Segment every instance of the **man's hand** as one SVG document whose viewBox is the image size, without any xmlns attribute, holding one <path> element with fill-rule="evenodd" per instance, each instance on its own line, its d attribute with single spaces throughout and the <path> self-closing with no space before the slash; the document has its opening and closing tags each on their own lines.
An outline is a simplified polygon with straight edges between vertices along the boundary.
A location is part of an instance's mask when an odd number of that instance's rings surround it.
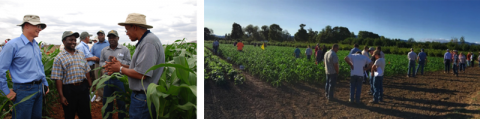
<svg viewBox="0 0 480 119">
<path fill-rule="evenodd" d="M 45 94 L 46 96 L 49 92 L 49 87 L 47 85 L 47 92 L 46 90 Z"/>
<path fill-rule="evenodd" d="M 16 93 L 12 90 L 14 89 L 10 89 L 10 93 L 7 95 L 7 99 L 8 98 L 12 101 L 14 101 L 16 96 Z"/>
<path fill-rule="evenodd" d="M 61 97 L 61 103 L 66 106 L 68 106 L 68 103 L 66 98 L 65 97 Z"/>
<path fill-rule="evenodd" d="M 107 72 L 119 72 L 121 65 L 121 63 L 114 57 L 112 60 L 112 62 L 107 62 L 106 68 Z"/>
</svg>

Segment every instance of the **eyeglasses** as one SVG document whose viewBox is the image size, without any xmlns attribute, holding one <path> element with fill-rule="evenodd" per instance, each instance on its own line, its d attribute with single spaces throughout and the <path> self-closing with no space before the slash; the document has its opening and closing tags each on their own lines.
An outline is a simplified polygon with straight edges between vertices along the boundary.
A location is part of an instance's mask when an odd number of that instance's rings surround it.
<svg viewBox="0 0 480 119">
<path fill-rule="evenodd" d="M 43 30 L 42 25 L 34 25 L 38 27 L 37 28 L 41 29 L 42 30 Z"/>
</svg>

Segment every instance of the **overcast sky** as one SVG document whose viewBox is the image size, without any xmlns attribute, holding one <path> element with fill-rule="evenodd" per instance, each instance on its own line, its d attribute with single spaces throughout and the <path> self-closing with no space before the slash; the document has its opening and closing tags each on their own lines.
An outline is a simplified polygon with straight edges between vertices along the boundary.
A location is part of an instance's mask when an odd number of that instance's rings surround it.
<svg viewBox="0 0 480 119">
<path fill-rule="evenodd" d="M 153 26 L 151 30 L 154 34 L 158 36 L 163 44 L 169 44 L 176 40 L 186 38 L 187 42 L 197 40 L 197 34 L 196 30 L 197 22 L 197 0 L 135 0 L 126 2 L 122 2 L 109 0 L 92 0 L 70 1 L 44 1 L 38 0 L 34 1 L 12 0 L 0 0 L 0 41 L 3 42 L 8 38 L 12 39 L 20 36 L 22 32 L 20 27 L 15 25 L 22 23 L 23 16 L 27 14 L 39 15 L 41 22 L 47 24 L 47 28 L 40 32 L 39 37 L 35 38 L 38 42 L 41 41 L 51 44 L 61 44 L 61 36 L 64 31 L 69 31 L 80 32 L 86 31 L 93 35 L 92 39 L 96 36 L 96 32 L 100 30 L 108 31 L 113 30 L 117 30 L 120 38 L 119 43 L 132 43 L 125 32 L 125 28 L 117 24 L 125 21 L 129 13 L 140 13 L 146 15 L 147 24 Z"/>
</svg>

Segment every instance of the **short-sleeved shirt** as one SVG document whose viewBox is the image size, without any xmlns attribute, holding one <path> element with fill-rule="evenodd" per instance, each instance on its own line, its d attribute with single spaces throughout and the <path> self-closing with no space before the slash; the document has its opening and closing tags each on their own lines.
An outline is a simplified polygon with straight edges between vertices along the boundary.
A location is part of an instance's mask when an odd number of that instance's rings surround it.
<svg viewBox="0 0 480 119">
<path fill-rule="evenodd" d="M 361 50 L 355 47 L 352 49 L 351 50 L 349 54 L 353 54 L 359 51 L 361 51 Z"/>
<path fill-rule="evenodd" d="M 465 59 L 470 60 L 471 56 L 471 54 L 467 54 L 467 58 Z"/>
<path fill-rule="evenodd" d="M 150 83 L 157 84 L 163 72 L 164 68 L 162 67 L 152 71 L 146 73 L 147 70 L 153 66 L 165 63 L 165 56 L 164 49 L 159 38 L 148 30 L 147 30 L 137 44 L 135 51 L 132 57 L 132 60 L 130 64 L 129 69 L 133 69 L 137 72 L 145 75 L 143 82 L 144 87 L 142 87 L 141 79 L 135 79 L 131 77 L 128 77 L 129 88 L 134 91 L 142 91 L 147 88 Z"/>
<path fill-rule="evenodd" d="M 452 59 L 452 54 L 448 52 L 447 51 L 444 55 L 444 59 L 448 59 L 448 60 Z"/>
<path fill-rule="evenodd" d="M 80 51 L 83 52 L 85 57 L 84 56 L 85 60 L 87 58 L 93 57 L 93 56 L 90 52 L 89 47 L 85 42 L 81 41 L 80 44 L 77 45 L 75 49 Z M 88 61 L 88 63 L 90 66 L 96 63 L 93 61 Z"/>
<path fill-rule="evenodd" d="M 416 56 L 417 56 L 415 52 L 412 51 L 408 53 L 408 60 L 416 60 Z"/>
<path fill-rule="evenodd" d="M 466 61 L 466 56 L 464 55 L 460 55 L 459 57 L 460 59 L 460 63 L 465 63 Z"/>
<path fill-rule="evenodd" d="M 295 53 L 295 57 L 298 58 L 300 57 L 300 49 L 298 48 L 296 48 L 294 52 Z"/>
<path fill-rule="evenodd" d="M 235 45 L 237 45 L 237 50 L 243 50 L 244 44 L 241 42 L 239 42 Z"/>
<path fill-rule="evenodd" d="M 420 52 L 418 55 L 419 61 L 425 61 L 426 60 L 427 54 L 424 52 Z"/>
<path fill-rule="evenodd" d="M 363 55 L 369 58 L 370 58 L 369 52 L 364 50 L 360 53 Z"/>
<path fill-rule="evenodd" d="M 369 58 L 365 56 L 360 54 L 354 54 L 356 53 L 348 55 L 347 54 L 347 58 L 349 58 L 353 65 L 354 69 L 351 69 L 351 76 L 363 76 L 364 74 L 364 67 L 365 65 L 370 63 L 371 62 Z"/>
<path fill-rule="evenodd" d="M 386 65 L 385 60 L 384 58 L 380 58 L 376 60 L 374 64 L 375 65 L 383 71 L 381 72 L 377 72 L 379 73 L 378 76 L 383 76 L 385 69 L 385 63 Z"/>
<path fill-rule="evenodd" d="M 64 50 L 55 57 L 54 62 L 52 68 L 51 79 L 57 80 L 61 80 L 63 84 L 70 84 L 82 82 L 86 77 L 86 73 L 87 73 L 91 70 L 90 67 L 87 62 L 82 51 L 76 50 L 73 55 Z"/>
<path fill-rule="evenodd" d="M 326 52 L 324 56 L 325 68 L 326 74 L 337 74 L 338 72 L 337 73 L 334 67 L 334 64 L 337 63 L 338 63 L 338 57 L 336 53 L 332 50 L 330 50 Z"/>
<path fill-rule="evenodd" d="M 113 56 L 122 64 L 126 65 L 130 65 L 131 59 L 130 52 L 128 48 L 122 45 L 116 45 L 118 46 L 114 49 L 109 48 L 111 47 L 106 47 L 101 50 L 100 61 L 100 65 L 103 66 L 105 65 L 105 61 L 108 61 L 109 56 Z"/>
<path fill-rule="evenodd" d="M 103 41 L 105 42 L 100 42 L 100 41 L 94 44 L 92 48 L 91 49 L 91 53 L 92 55 L 97 57 L 100 58 L 101 56 L 101 51 L 106 47 L 110 46 L 109 42 L 106 40 Z"/>
<path fill-rule="evenodd" d="M 453 64 L 457 65 L 459 63 L 457 63 L 459 60 L 459 56 L 458 55 L 454 55 L 453 58 Z"/>
<path fill-rule="evenodd" d="M 312 55 L 312 49 L 311 48 L 307 48 L 305 52 L 306 52 L 306 55 Z"/>
</svg>

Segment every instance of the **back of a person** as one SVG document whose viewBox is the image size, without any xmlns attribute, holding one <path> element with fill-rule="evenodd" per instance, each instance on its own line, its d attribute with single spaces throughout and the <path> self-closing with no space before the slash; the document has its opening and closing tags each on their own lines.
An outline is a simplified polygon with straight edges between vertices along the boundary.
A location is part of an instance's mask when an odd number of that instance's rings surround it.
<svg viewBox="0 0 480 119">
<path fill-rule="evenodd" d="M 138 69 L 147 69 L 149 68 L 139 68 L 141 67 L 152 67 L 150 66 L 146 66 L 136 65 L 140 63 L 137 61 L 150 62 L 155 62 L 155 65 L 161 64 L 165 63 L 165 56 L 163 47 L 161 42 L 157 36 L 152 33 L 148 33 L 137 46 L 131 60 L 130 69 L 135 69 L 139 72 L 143 73 L 148 76 L 144 76 L 143 85 L 147 88 L 150 83 L 154 83 L 157 84 L 163 72 L 164 68 L 159 68 L 154 70 L 147 73 L 146 72 L 145 74 L 146 70 L 145 71 L 141 71 L 137 70 Z M 131 90 L 145 90 L 142 87 L 141 80 L 128 77 L 129 86 Z M 146 51 L 156 52 L 159 55 L 157 56 L 152 57 L 151 54 L 145 54 L 145 50 Z"/>
<path fill-rule="evenodd" d="M 370 57 L 368 52 L 364 50 L 360 53 L 364 56 L 369 57 Z"/>
<path fill-rule="evenodd" d="M 420 52 L 419 55 L 419 61 L 425 61 L 426 57 L 426 53 L 424 52 Z"/>
<path fill-rule="evenodd" d="M 300 57 L 300 49 L 298 48 L 296 48 L 294 52 L 295 53 L 295 57 L 298 58 Z"/>
<path fill-rule="evenodd" d="M 238 42 L 237 45 L 237 50 L 243 50 L 244 44 L 242 42 Z"/>
<path fill-rule="evenodd" d="M 306 51 L 307 56 L 308 55 L 312 55 L 312 49 L 311 48 L 307 48 Z"/>
<path fill-rule="evenodd" d="M 416 60 L 416 56 L 417 56 L 415 52 L 412 51 L 408 53 L 409 60 Z"/>
<path fill-rule="evenodd" d="M 335 72 L 334 66 L 333 62 L 334 64 L 335 60 L 339 61 L 338 60 L 338 57 L 336 55 L 336 53 L 332 50 L 330 50 L 326 52 L 324 56 L 325 68 L 326 74 L 335 74 L 338 72 Z M 336 58 L 337 58 L 336 60 L 335 58 Z"/>
<path fill-rule="evenodd" d="M 317 61 L 321 61 L 324 57 L 323 52 L 320 50 L 316 52 L 317 57 Z"/>
<path fill-rule="evenodd" d="M 353 54 L 348 55 L 348 56 L 353 64 L 354 69 L 351 70 L 351 76 L 363 76 L 364 74 L 364 73 L 363 69 L 366 64 L 370 62 L 369 60 L 370 60 L 369 58 L 360 54 L 355 53 Z"/>
</svg>

